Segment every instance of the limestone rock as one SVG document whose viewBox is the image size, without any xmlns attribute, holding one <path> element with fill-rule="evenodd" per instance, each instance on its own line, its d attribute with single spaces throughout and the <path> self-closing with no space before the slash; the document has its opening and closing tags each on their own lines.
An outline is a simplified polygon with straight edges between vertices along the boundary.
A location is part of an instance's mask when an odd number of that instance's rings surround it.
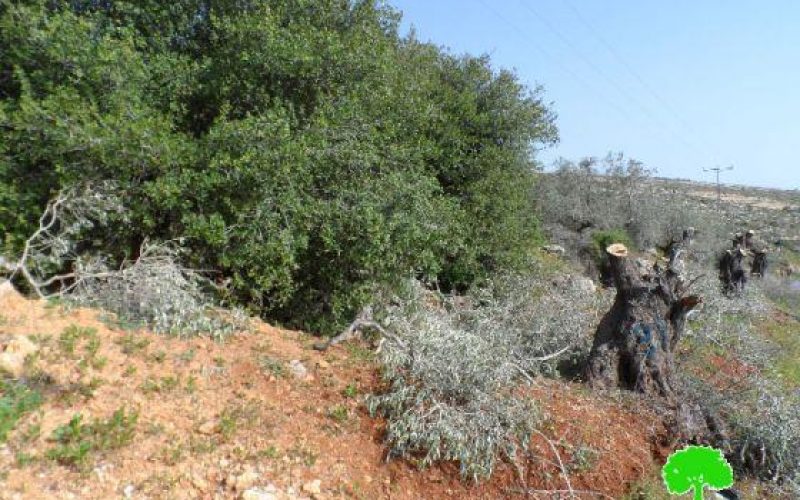
<svg viewBox="0 0 800 500">
<path fill-rule="evenodd" d="M 0 352 L 0 371 L 8 373 L 13 378 L 20 378 L 24 372 L 24 365 L 26 357 L 37 352 L 38 347 L 25 336 L 17 336 L 8 342 L 3 352 Z"/>
<path fill-rule="evenodd" d="M 242 493 L 242 500 L 278 500 L 277 492 L 276 490 L 270 491 L 269 489 L 259 488 L 252 488 L 247 490 Z"/>
<path fill-rule="evenodd" d="M 314 496 L 318 496 L 321 495 L 321 480 L 317 479 L 306 483 L 302 485 L 302 491 L 307 494 Z"/>
<path fill-rule="evenodd" d="M 243 491 L 254 486 L 258 482 L 259 478 L 259 474 L 253 471 L 247 471 L 236 477 L 234 481 L 234 485 L 237 491 Z"/>
<path fill-rule="evenodd" d="M 214 434 L 217 430 L 217 426 L 216 422 L 212 421 L 207 421 L 198 428 L 198 432 L 205 435 L 209 435 Z"/>
<path fill-rule="evenodd" d="M 23 358 L 38 351 L 38 347 L 25 336 L 17 336 L 8 343 L 5 350 L 6 353 L 13 353 L 22 356 Z"/>
<path fill-rule="evenodd" d="M 2 352 L 4 353 L 0 353 L 0 372 L 4 372 L 10 375 L 12 378 L 17 379 L 21 377 L 24 371 L 24 358 L 12 353 Z"/>
<path fill-rule="evenodd" d="M 291 372 L 295 378 L 300 379 L 306 379 L 308 376 L 308 371 L 301 361 L 297 360 L 291 360 L 289 363 L 289 367 Z"/>
</svg>

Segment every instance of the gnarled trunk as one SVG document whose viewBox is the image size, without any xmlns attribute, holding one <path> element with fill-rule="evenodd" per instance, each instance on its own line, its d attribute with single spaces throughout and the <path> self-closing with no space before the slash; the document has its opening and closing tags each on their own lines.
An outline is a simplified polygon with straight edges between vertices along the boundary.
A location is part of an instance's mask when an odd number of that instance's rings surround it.
<svg viewBox="0 0 800 500">
<path fill-rule="evenodd" d="M 673 353 L 683 331 L 687 314 L 701 302 L 697 296 L 684 296 L 685 289 L 682 277 L 676 270 L 677 264 L 674 260 L 665 266 L 643 264 L 640 260 L 630 259 L 626 246 L 614 243 L 607 248 L 611 270 L 617 292 L 614 304 L 601 321 L 597 329 L 587 368 L 587 377 L 591 387 L 604 388 L 618 387 L 660 397 L 671 402 L 675 402 L 675 392 L 673 382 Z"/>
</svg>

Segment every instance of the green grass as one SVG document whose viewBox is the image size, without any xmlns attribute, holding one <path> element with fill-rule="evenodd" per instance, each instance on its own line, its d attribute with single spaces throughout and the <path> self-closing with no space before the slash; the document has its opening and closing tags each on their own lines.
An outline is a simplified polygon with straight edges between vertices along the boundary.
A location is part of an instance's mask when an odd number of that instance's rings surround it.
<svg viewBox="0 0 800 500">
<path fill-rule="evenodd" d="M 23 415 L 34 410 L 40 406 L 42 402 L 42 396 L 38 391 L 33 390 L 22 384 L 12 382 L 0 381 L 0 415 L 0 443 L 5 443 L 9 432 L 13 430 L 17 423 Z"/>
<path fill-rule="evenodd" d="M 358 389 L 356 384 L 354 383 L 350 383 L 342 390 L 342 394 L 344 397 L 351 398 L 356 398 L 358 394 Z"/>
<path fill-rule="evenodd" d="M 366 347 L 355 342 L 351 342 L 346 345 L 349 361 L 354 362 L 372 362 L 375 358 L 375 353 L 371 350 Z"/>
<path fill-rule="evenodd" d="M 83 418 L 80 413 L 74 415 L 69 422 L 55 429 L 50 439 L 57 444 L 46 452 L 46 457 L 63 465 L 72 465 L 82 468 L 87 464 L 92 453 L 120 448 L 130 443 L 134 436 L 139 415 L 137 411 L 127 412 L 123 406 L 113 413 L 109 419 L 105 420 L 95 419 L 92 423 L 86 424 L 82 423 Z"/>
<path fill-rule="evenodd" d="M 318 453 L 310 448 L 304 443 L 296 442 L 292 448 L 286 450 L 286 456 L 295 461 L 302 463 L 307 467 L 312 467 L 317 461 L 318 457 Z"/>
<path fill-rule="evenodd" d="M 34 462 L 36 458 L 34 455 L 22 451 L 17 452 L 15 457 L 17 466 L 20 467 L 24 467 Z"/>
<path fill-rule="evenodd" d="M 69 358 L 75 358 L 79 344 L 84 340 L 83 349 L 85 355 L 78 365 L 79 370 L 83 371 L 90 366 L 94 369 L 98 370 L 102 370 L 108 362 L 107 358 L 103 356 L 96 356 L 101 346 L 101 340 L 97 334 L 97 329 L 89 327 L 80 327 L 76 325 L 70 325 L 59 335 L 58 344 L 61 352 Z"/>
<path fill-rule="evenodd" d="M 99 347 L 99 340 L 97 337 L 97 330 L 93 328 L 81 327 L 73 324 L 67 327 L 61 334 L 58 341 L 60 349 L 67 356 L 72 357 L 75 355 L 76 347 L 81 339 L 88 339 L 86 351 L 92 355 L 96 352 Z"/>
<path fill-rule="evenodd" d="M 185 451 L 183 443 L 178 443 L 174 445 L 169 445 L 163 448 L 160 453 L 160 457 L 163 462 L 167 465 L 172 466 L 176 465 L 183 460 Z"/>
<path fill-rule="evenodd" d="M 796 252 L 788 248 L 784 248 L 781 252 L 779 259 L 779 262 L 782 261 L 792 265 L 800 267 L 800 252 Z"/>
<path fill-rule="evenodd" d="M 163 393 L 170 392 L 178 388 L 180 384 L 179 378 L 174 376 L 167 376 L 156 379 L 149 377 L 145 379 L 140 388 L 143 392 L 148 394 L 155 393 Z"/>
<path fill-rule="evenodd" d="M 225 441 L 229 441 L 234 436 L 238 429 L 238 420 L 236 412 L 227 410 L 226 410 L 220 415 L 219 426 L 220 433 Z"/>
<path fill-rule="evenodd" d="M 193 347 L 191 348 L 181 354 L 178 358 L 180 361 L 187 362 L 187 363 L 194 359 L 194 358 L 196 354 L 196 350 Z"/>
<path fill-rule="evenodd" d="M 159 350 L 151 355 L 151 360 L 157 363 L 162 363 L 166 358 L 166 352 L 162 350 Z"/>
<path fill-rule="evenodd" d="M 672 498 L 667 491 L 665 486 L 659 475 L 653 474 L 641 478 L 630 486 L 629 490 L 622 498 L 622 500 L 671 500 Z"/>
<path fill-rule="evenodd" d="M 265 355 L 259 357 L 258 364 L 263 371 L 270 374 L 276 378 L 282 378 L 286 376 L 288 372 L 285 363 L 278 359 Z"/>
<path fill-rule="evenodd" d="M 192 394 L 196 391 L 197 387 L 197 380 L 195 376 L 191 375 L 190 375 L 187 380 L 186 384 L 185 389 L 187 393 Z"/>
<path fill-rule="evenodd" d="M 99 318 L 110 330 L 121 330 L 131 332 L 142 329 L 146 326 L 144 322 L 129 319 L 112 314 L 102 314 Z"/>
<path fill-rule="evenodd" d="M 329 418 L 340 424 L 346 422 L 349 418 L 349 411 L 347 407 L 343 405 L 335 405 L 329 409 L 327 414 Z"/>
<path fill-rule="evenodd" d="M 121 348 L 123 353 L 129 355 L 136 354 L 145 350 L 151 341 L 141 335 L 139 335 L 132 333 L 127 333 L 115 341 Z"/>
<path fill-rule="evenodd" d="M 780 353 L 773 366 L 770 373 L 780 379 L 783 384 L 792 389 L 800 388 L 800 323 L 793 321 L 780 322 L 768 321 L 762 328 L 768 338 L 780 346 Z"/>
<path fill-rule="evenodd" d="M 266 448 L 258 451 L 256 455 L 260 458 L 276 459 L 280 456 L 280 452 L 276 446 L 271 445 Z"/>
</svg>

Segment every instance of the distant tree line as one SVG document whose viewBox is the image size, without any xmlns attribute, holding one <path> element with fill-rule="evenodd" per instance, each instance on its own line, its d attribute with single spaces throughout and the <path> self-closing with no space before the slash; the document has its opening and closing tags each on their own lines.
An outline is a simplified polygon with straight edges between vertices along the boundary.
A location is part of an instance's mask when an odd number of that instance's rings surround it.
<svg viewBox="0 0 800 500">
<path fill-rule="evenodd" d="M 534 153 L 557 140 L 554 114 L 542 100 L 541 88 L 526 88 L 512 72 L 493 69 L 487 57 L 455 56 L 439 48 L 399 34 L 399 13 L 381 2 L 337 0 L 194 0 L 84 1 L 27 0 L 0 3 L 0 226 L 5 254 L 17 252 L 55 191 L 85 181 L 114 181 L 127 212 L 83 236 L 81 252 L 101 252 L 118 261 L 133 257 L 146 239 L 182 241 L 189 266 L 209 270 L 230 283 L 231 298 L 270 318 L 321 332 L 332 332 L 350 320 L 380 286 L 392 286 L 411 274 L 449 290 L 463 290 L 494 271 L 521 266 L 540 235 L 533 211 Z"/>
</svg>

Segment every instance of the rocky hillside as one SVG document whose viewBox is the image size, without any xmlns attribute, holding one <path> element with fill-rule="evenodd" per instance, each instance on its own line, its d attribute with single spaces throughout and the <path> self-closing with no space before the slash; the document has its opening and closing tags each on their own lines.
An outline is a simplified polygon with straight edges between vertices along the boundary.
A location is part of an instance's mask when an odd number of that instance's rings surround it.
<svg viewBox="0 0 800 500">
<path fill-rule="evenodd" d="M 372 352 L 366 344 L 352 343 L 321 353 L 312 349 L 314 338 L 300 332 L 284 330 L 253 320 L 249 329 L 220 344 L 206 339 L 181 340 L 129 329 L 102 312 L 85 309 L 68 310 L 57 304 L 25 299 L 7 286 L 0 298 L 3 368 L 20 376 L 19 381 L 5 380 L 0 398 L 0 428 L 4 432 L 0 453 L 0 499 L 48 498 L 499 498 L 566 488 L 557 460 L 565 462 L 573 488 L 618 497 L 638 478 L 649 475 L 664 452 L 653 448 L 658 429 L 638 425 L 641 410 L 632 399 L 624 404 L 590 395 L 579 385 L 543 380 L 527 390 L 544 406 L 547 433 L 533 439 L 531 454 L 525 463 L 501 466 L 491 480 L 477 485 L 460 481 L 455 464 L 420 471 L 404 460 L 386 461 L 382 420 L 367 415 L 363 398 L 381 388 Z"/>
</svg>

